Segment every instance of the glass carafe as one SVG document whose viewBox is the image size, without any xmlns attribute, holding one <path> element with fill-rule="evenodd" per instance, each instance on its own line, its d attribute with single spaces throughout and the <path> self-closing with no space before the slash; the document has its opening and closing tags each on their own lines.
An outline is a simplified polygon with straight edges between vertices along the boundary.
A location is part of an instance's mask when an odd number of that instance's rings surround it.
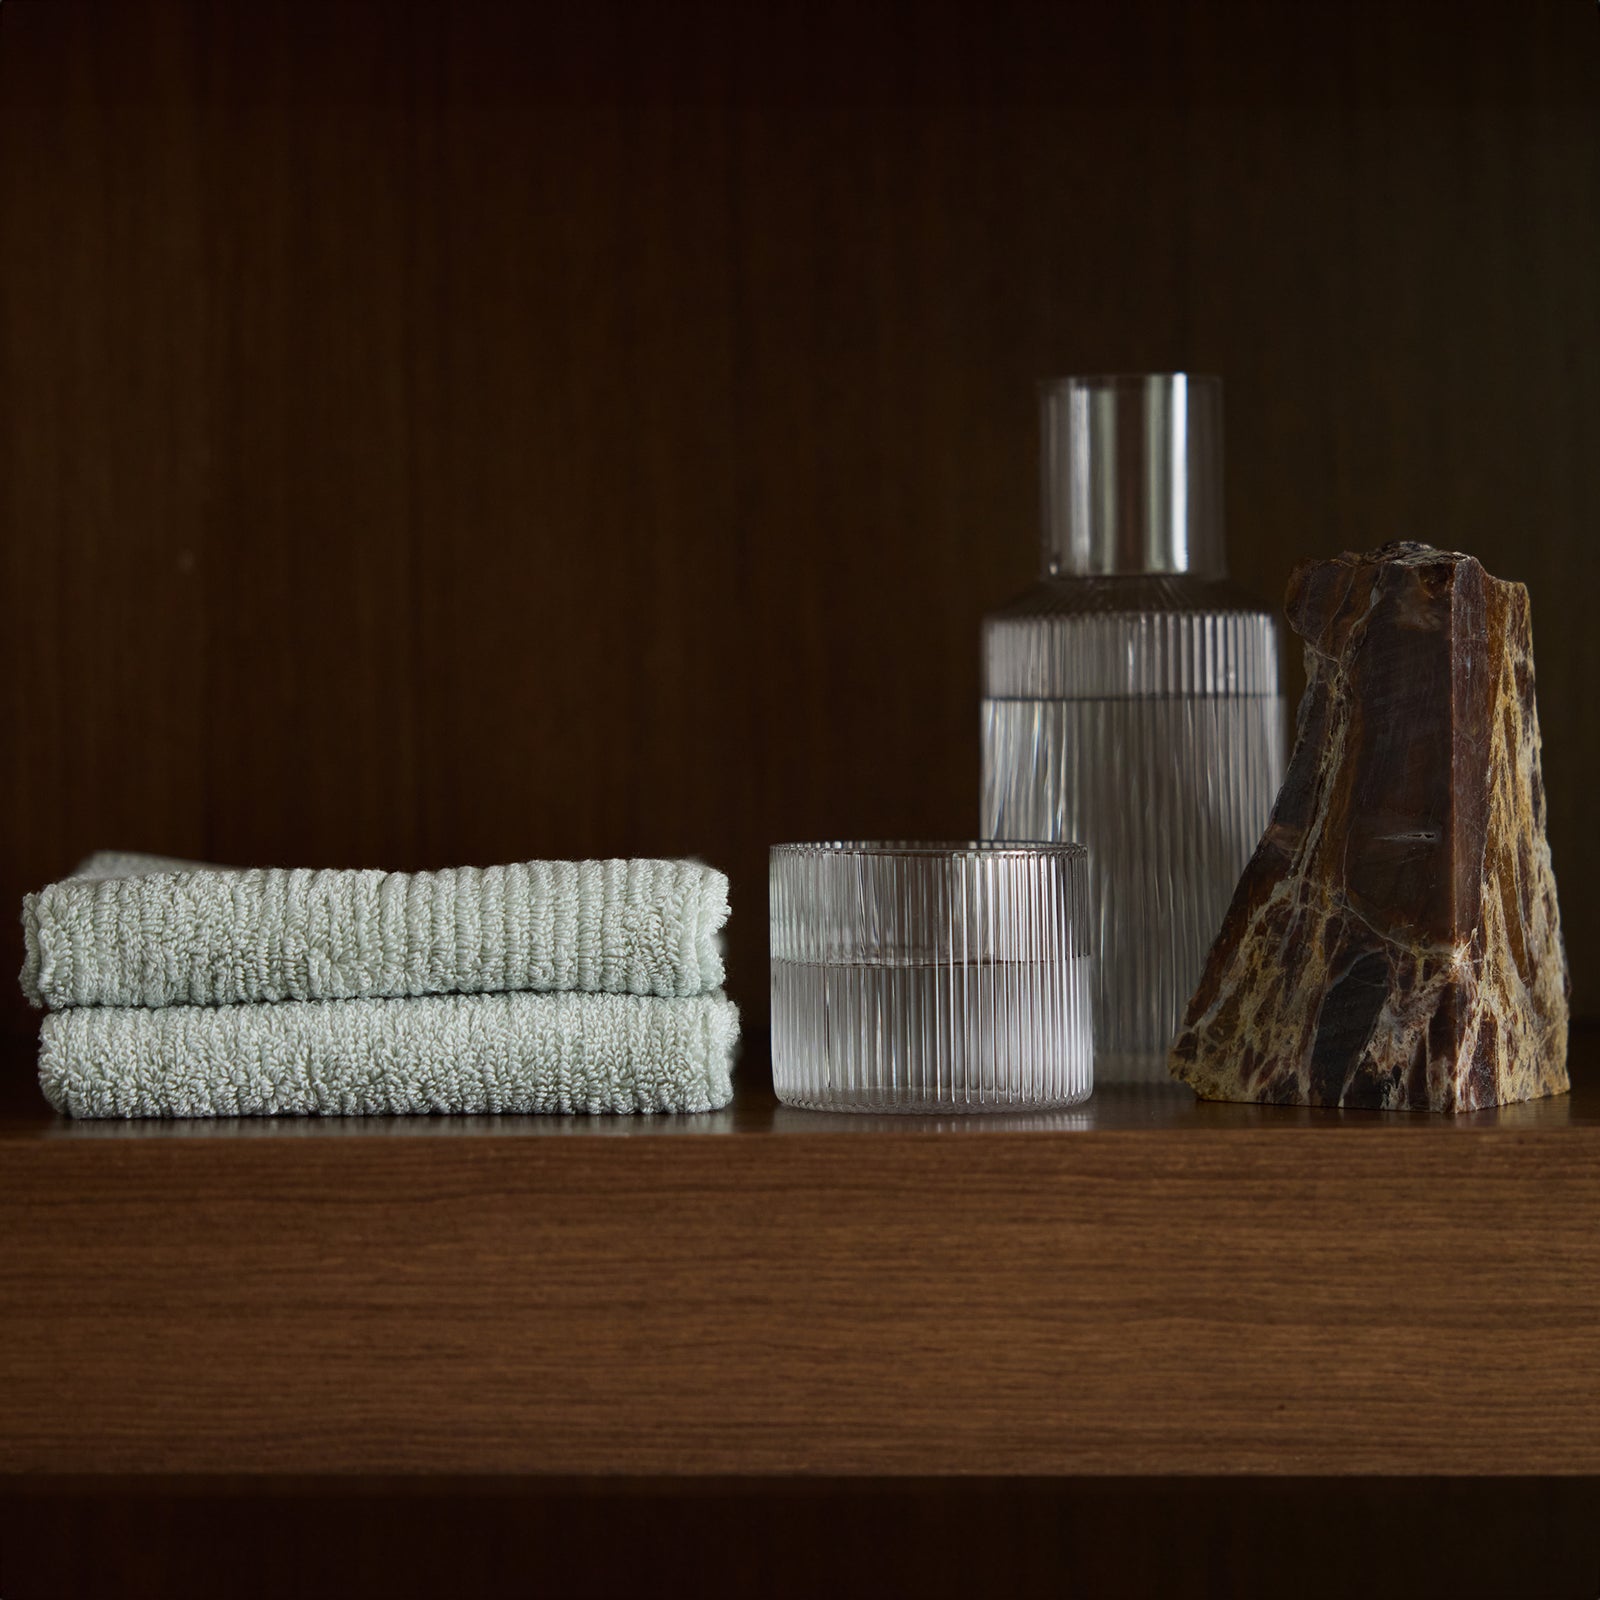
<svg viewBox="0 0 1600 1600">
<path fill-rule="evenodd" d="M 1165 1057 L 1243 868 L 1261 837 L 1283 775 L 1286 730 L 1275 616 L 1227 579 L 1221 507 L 1221 384 L 1215 378 L 1163 374 L 1060 379 L 1042 393 L 1043 571 L 1037 583 L 984 621 L 982 833 L 994 840 L 1078 841 L 1089 848 L 1091 914 L 1098 938 L 1095 1020 L 1097 1078 L 1101 1083 L 1166 1081 Z"/>
</svg>

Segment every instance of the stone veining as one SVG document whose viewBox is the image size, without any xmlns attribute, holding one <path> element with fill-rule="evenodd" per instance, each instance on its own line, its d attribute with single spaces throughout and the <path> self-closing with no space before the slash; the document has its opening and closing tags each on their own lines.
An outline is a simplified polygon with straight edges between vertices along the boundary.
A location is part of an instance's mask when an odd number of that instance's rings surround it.
<svg viewBox="0 0 1600 1600">
<path fill-rule="evenodd" d="M 1306 647 L 1308 686 L 1300 707 L 1296 748 L 1265 834 L 1244 873 L 1170 1054 L 1171 1071 L 1207 1098 L 1370 1108 L 1464 1111 L 1565 1091 L 1569 985 L 1546 829 L 1528 595 L 1523 585 L 1493 578 L 1470 556 L 1403 543 L 1300 565 L 1291 580 L 1285 609 Z"/>
</svg>

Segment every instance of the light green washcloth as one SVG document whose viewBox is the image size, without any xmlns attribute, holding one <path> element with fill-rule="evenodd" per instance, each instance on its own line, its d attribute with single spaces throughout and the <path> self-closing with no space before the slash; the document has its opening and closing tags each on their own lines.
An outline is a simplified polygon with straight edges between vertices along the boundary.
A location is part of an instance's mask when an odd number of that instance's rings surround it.
<svg viewBox="0 0 1600 1600">
<path fill-rule="evenodd" d="M 554 861 L 409 874 L 373 870 L 229 869 L 152 857 L 104 853 L 23 902 L 26 959 L 20 981 L 30 1000 L 43 1007 L 215 1005 L 293 999 L 319 1000 L 509 991 L 587 991 L 680 997 L 719 987 L 724 974 L 718 934 L 728 915 L 727 877 L 698 862 L 658 860 Z"/>
<path fill-rule="evenodd" d="M 49 1014 L 41 1024 L 40 1083 L 51 1106 L 72 1116 L 98 1118 L 397 1114 L 703 1112 L 724 1107 L 731 1098 L 731 1064 L 739 1027 L 736 1007 L 719 993 L 676 999 L 620 995 L 511 993 L 164 1008 L 75 1008 Z"/>
</svg>

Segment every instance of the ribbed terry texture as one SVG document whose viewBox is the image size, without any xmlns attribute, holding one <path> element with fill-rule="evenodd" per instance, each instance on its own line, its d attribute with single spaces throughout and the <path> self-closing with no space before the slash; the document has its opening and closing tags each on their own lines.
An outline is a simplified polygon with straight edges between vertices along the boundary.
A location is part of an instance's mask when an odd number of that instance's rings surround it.
<svg viewBox="0 0 1600 1600">
<path fill-rule="evenodd" d="M 702 1112 L 725 1106 L 731 1097 L 731 1061 L 738 1030 L 737 1008 L 719 993 L 672 999 L 621 995 L 510 993 L 208 1007 L 76 1008 L 47 1015 L 41 1029 L 40 1082 L 52 1107 L 75 1117 L 96 1118 L 402 1114 Z"/>
<path fill-rule="evenodd" d="M 703 994 L 724 981 L 718 933 L 728 915 L 728 879 L 700 862 L 659 860 L 549 861 L 411 874 L 372 870 L 228 869 L 158 858 L 106 853 L 89 858 L 74 875 L 24 899 L 25 954 L 21 985 L 34 1004 L 46 1007 L 216 1005 L 293 999 L 322 1000 L 512 991 L 582 991 L 677 997 Z"/>
<path fill-rule="evenodd" d="M 696 862 L 648 860 L 535 863 L 419 874 L 368 871 L 238 870 L 147 856 L 102 853 L 25 902 L 24 992 L 50 1011 L 41 1024 L 40 1083 L 52 1107 L 78 1117 L 705 1112 L 728 1104 L 738 1029 L 737 1009 L 723 994 L 719 931 L 728 914 L 726 877 Z"/>
</svg>

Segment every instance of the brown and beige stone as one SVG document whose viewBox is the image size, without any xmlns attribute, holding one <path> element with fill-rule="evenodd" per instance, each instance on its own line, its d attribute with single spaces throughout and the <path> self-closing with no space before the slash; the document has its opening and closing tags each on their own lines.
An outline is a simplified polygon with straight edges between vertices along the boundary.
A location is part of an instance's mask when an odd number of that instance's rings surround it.
<svg viewBox="0 0 1600 1600">
<path fill-rule="evenodd" d="M 1354 1107 L 1463 1111 L 1565 1091 L 1568 981 L 1546 827 L 1528 597 L 1523 585 L 1493 578 L 1471 557 L 1410 543 L 1300 565 L 1286 597 L 1289 621 L 1305 641 L 1308 679 L 1293 756 L 1266 833 L 1247 867 L 1170 1055 L 1171 1071 L 1207 1098 Z"/>
</svg>

